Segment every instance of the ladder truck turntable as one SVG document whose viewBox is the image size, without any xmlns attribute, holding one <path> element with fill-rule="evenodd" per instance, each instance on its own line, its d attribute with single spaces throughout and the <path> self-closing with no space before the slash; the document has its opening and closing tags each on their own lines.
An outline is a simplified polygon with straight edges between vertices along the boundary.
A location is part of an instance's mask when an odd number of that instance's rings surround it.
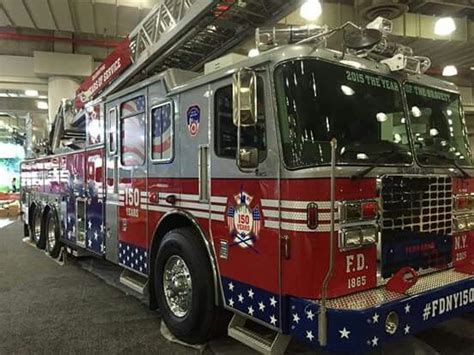
<svg viewBox="0 0 474 355">
<path fill-rule="evenodd" d="M 137 60 L 95 99 L 85 105 L 86 147 L 27 160 L 22 165 L 22 207 L 27 231 L 37 246 L 56 258 L 62 249 L 103 258 L 124 268 L 120 281 L 137 291 L 149 294 L 150 308 L 159 308 L 165 323 L 174 335 L 187 343 L 202 343 L 211 338 L 225 310 L 234 314 L 227 328 L 229 335 L 263 353 L 283 353 L 292 337 L 313 349 L 357 353 L 373 350 L 392 340 L 412 334 L 474 309 L 473 248 L 474 210 L 474 181 L 470 176 L 472 161 L 459 94 L 454 85 L 422 74 L 429 68 L 429 59 L 412 55 L 411 49 L 389 41 L 390 21 L 379 18 L 363 29 L 349 22 L 336 29 L 315 26 L 257 30 L 256 39 L 261 54 L 201 75 L 181 69 L 170 69 L 126 87 L 127 71 L 136 73 Z M 345 32 L 343 52 L 326 48 L 331 34 Z M 249 320 L 271 331 L 274 337 L 265 337 L 248 325 Z"/>
</svg>

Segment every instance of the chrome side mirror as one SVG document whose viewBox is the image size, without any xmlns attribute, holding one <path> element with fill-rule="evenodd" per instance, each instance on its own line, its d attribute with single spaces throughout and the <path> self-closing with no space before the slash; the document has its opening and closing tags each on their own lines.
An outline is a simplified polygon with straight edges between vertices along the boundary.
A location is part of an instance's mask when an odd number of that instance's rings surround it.
<svg viewBox="0 0 474 355">
<path fill-rule="evenodd" d="M 243 169 L 252 169 L 252 170 L 257 168 L 259 164 L 259 155 L 258 148 L 252 147 L 242 147 L 239 149 L 238 156 L 238 163 L 240 168 Z"/>
<path fill-rule="evenodd" d="M 254 70 L 243 68 L 233 75 L 233 122 L 236 127 L 247 127 L 255 125 L 257 121 L 257 76 Z"/>
</svg>

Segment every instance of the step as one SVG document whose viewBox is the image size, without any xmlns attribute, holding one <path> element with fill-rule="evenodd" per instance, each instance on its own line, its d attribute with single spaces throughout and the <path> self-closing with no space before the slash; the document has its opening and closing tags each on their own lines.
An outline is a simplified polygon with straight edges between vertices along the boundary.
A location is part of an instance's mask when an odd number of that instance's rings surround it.
<svg viewBox="0 0 474 355">
<path fill-rule="evenodd" d="M 273 355 L 284 354 L 291 338 L 290 336 L 278 332 L 274 332 L 274 337 L 270 339 L 255 331 L 249 329 L 245 327 L 247 319 L 239 315 L 235 314 L 228 326 L 228 335 L 245 345 L 250 347 L 260 353 Z"/>
<path fill-rule="evenodd" d="M 121 274 L 120 277 L 120 283 L 129 288 L 142 295 L 146 292 L 148 284 L 148 278 L 145 277 L 141 275 L 139 275 L 127 269 L 124 269 Z"/>
</svg>

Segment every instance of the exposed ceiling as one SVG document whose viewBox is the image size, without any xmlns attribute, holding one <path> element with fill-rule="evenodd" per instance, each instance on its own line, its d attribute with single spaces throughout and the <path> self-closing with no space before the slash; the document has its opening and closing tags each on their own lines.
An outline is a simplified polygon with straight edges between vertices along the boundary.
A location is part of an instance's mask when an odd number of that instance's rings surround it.
<svg viewBox="0 0 474 355">
<path fill-rule="evenodd" d="M 28 28 L 42 30 L 60 31 L 90 34 L 101 36 L 126 36 L 146 14 L 158 0 L 0 0 L 0 26 L 6 26 Z"/>
</svg>

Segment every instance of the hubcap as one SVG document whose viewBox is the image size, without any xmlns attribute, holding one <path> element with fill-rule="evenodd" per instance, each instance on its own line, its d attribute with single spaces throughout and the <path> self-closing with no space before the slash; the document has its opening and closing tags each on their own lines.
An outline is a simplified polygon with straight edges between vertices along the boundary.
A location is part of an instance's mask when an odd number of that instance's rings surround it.
<svg viewBox="0 0 474 355">
<path fill-rule="evenodd" d="M 176 255 L 172 255 L 167 261 L 164 268 L 163 279 L 163 285 L 165 298 L 168 306 L 172 313 L 177 317 L 181 318 L 187 315 L 190 311 L 192 298 L 192 282 L 189 270 L 186 264 L 182 258 Z"/>
<path fill-rule="evenodd" d="M 56 242 L 55 228 L 55 225 L 53 221 L 50 221 L 48 225 L 48 240 L 49 248 L 51 251 L 54 247 Z"/>
</svg>

